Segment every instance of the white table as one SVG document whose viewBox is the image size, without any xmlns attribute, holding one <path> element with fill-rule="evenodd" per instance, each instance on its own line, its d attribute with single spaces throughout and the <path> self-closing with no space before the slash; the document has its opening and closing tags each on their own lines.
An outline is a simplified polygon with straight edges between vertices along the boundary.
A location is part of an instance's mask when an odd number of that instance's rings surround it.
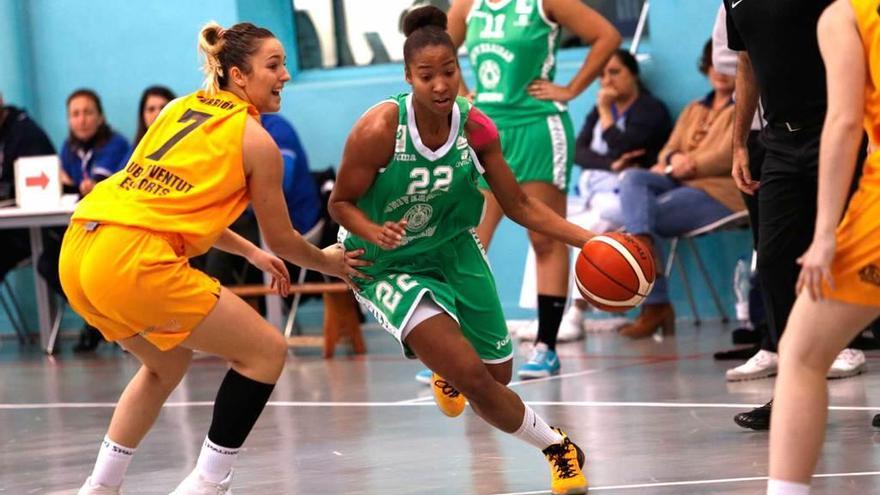
<svg viewBox="0 0 880 495">
<path fill-rule="evenodd" d="M 52 333 L 52 319 L 48 286 L 38 272 L 37 261 L 43 249 L 41 227 L 66 226 L 76 205 L 69 202 L 66 202 L 56 207 L 37 210 L 14 207 L 0 208 L 0 229 L 28 228 L 30 233 L 31 256 L 35 287 L 41 348 L 51 355 L 54 345 L 54 337 Z"/>
</svg>

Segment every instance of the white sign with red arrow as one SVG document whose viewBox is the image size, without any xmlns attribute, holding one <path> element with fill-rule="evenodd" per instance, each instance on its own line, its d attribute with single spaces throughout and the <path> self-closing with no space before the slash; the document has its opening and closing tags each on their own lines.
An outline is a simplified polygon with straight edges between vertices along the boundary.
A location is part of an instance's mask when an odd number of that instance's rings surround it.
<svg viewBox="0 0 880 495">
<path fill-rule="evenodd" d="M 29 209 L 39 209 L 56 208 L 60 204 L 62 189 L 60 179 L 60 161 L 56 155 L 39 156 L 19 158 L 15 163 L 14 167 L 16 190 L 16 204 L 22 208 Z"/>
</svg>

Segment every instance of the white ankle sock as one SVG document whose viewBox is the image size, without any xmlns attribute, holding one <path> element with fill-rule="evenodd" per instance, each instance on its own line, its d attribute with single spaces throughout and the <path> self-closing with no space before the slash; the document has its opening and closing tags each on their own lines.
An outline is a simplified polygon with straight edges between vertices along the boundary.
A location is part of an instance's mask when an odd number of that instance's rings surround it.
<svg viewBox="0 0 880 495">
<path fill-rule="evenodd" d="M 561 435 L 549 427 L 546 422 L 539 417 L 528 405 L 524 405 L 525 411 L 523 422 L 519 429 L 512 434 L 516 437 L 542 450 L 551 445 L 560 443 L 563 439 Z"/>
<path fill-rule="evenodd" d="M 809 495 L 810 489 L 810 485 L 803 484 L 779 480 L 773 479 L 769 479 L 767 487 L 767 495 Z"/>
<path fill-rule="evenodd" d="M 230 471 L 240 449 L 223 447 L 213 443 L 206 437 L 198 459 L 196 468 L 203 478 L 208 481 L 214 483 L 218 483 L 224 479 Z"/>
<path fill-rule="evenodd" d="M 107 436 L 105 436 L 99 451 L 95 465 L 90 480 L 92 485 L 102 485 L 110 487 L 116 487 L 121 485 L 125 473 L 132 459 L 134 453 L 136 449 L 123 446 L 114 442 Z"/>
</svg>

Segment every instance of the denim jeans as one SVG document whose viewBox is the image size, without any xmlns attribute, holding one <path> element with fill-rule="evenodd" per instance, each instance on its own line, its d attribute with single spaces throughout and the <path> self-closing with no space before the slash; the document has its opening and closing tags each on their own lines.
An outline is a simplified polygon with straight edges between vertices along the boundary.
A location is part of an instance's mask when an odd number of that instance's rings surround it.
<svg viewBox="0 0 880 495">
<path fill-rule="evenodd" d="M 674 179 L 642 169 L 629 169 L 620 177 L 621 222 L 628 233 L 650 235 L 654 237 L 656 247 L 660 238 L 674 237 L 714 222 L 733 213 L 728 208 L 701 190 L 683 185 Z M 665 277 L 658 276 L 653 289 L 646 299 L 647 304 L 669 303 Z"/>
</svg>

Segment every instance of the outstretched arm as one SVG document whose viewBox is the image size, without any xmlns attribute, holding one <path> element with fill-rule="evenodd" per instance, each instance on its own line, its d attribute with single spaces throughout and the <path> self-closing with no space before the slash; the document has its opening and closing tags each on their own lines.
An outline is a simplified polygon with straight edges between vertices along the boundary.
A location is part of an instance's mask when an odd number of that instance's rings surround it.
<svg viewBox="0 0 880 495">
<path fill-rule="evenodd" d="M 525 194 L 517 182 L 502 154 L 500 142 L 496 131 L 493 138 L 489 140 L 471 137 L 492 135 L 492 129 L 486 129 L 486 125 L 494 128 L 492 121 L 476 109 L 472 109 L 467 129 L 471 144 L 484 171 L 483 174 L 506 215 L 517 223 L 529 229 L 543 234 L 575 247 L 579 248 L 595 234 L 569 222 L 541 202 Z"/>
<path fill-rule="evenodd" d="M 341 278 L 351 283 L 350 276 L 361 276 L 353 266 L 362 266 L 367 263 L 356 259 L 357 253 L 344 253 L 337 246 L 320 250 L 307 241 L 295 230 L 291 224 L 281 186 L 283 174 L 283 166 L 280 152 L 272 139 L 264 129 L 254 119 L 248 119 L 245 130 L 244 143 L 244 166 L 253 207 L 262 233 L 267 244 L 274 253 L 294 264 Z"/>
</svg>

